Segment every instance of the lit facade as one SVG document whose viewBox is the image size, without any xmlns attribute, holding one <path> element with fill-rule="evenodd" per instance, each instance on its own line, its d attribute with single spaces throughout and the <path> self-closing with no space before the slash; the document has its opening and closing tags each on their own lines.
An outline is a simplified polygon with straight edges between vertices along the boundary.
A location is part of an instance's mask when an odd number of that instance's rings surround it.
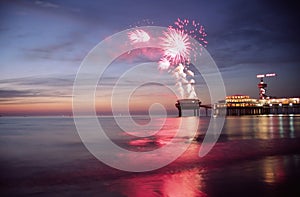
<svg viewBox="0 0 300 197">
<path fill-rule="evenodd" d="M 231 96 L 227 96 L 225 102 L 226 102 L 226 106 L 229 107 L 239 107 L 256 106 L 257 104 L 257 99 L 253 99 L 249 97 L 251 96 L 243 95 L 235 95 Z"/>
<path fill-rule="evenodd" d="M 272 114 L 300 114 L 300 98 L 282 98 L 254 99 L 249 96 L 245 95 L 233 95 L 231 96 L 227 96 L 225 100 L 220 101 L 214 105 L 214 112 L 217 116 L 219 114 L 236 115 L 249 115 Z"/>
</svg>

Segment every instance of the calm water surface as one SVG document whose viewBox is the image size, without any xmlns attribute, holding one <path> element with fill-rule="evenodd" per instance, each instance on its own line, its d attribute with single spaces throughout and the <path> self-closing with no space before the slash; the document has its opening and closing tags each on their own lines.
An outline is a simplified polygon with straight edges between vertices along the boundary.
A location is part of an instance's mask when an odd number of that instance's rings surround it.
<svg viewBox="0 0 300 197">
<path fill-rule="evenodd" d="M 227 117 L 220 138 L 209 154 L 202 158 L 197 156 L 209 122 L 209 118 L 203 117 L 195 120 L 200 122 L 197 134 L 186 152 L 172 163 L 158 170 L 141 173 L 133 173 L 116 170 L 102 163 L 89 153 L 82 143 L 76 131 L 73 119 L 69 117 L 0 117 L 0 144 L 1 196 L 31 195 L 44 196 L 127 196 L 139 197 L 166 196 L 300 196 L 300 188 L 298 184 L 300 177 L 300 116 L 244 116 L 242 117 Z M 117 125 L 112 117 L 102 117 L 100 121 L 109 137 L 118 145 L 129 150 L 138 151 L 147 151 L 162 147 L 174 136 L 174 130 L 179 124 L 181 119 L 176 117 L 167 118 L 164 126 L 161 131 L 154 136 L 141 138 L 125 135 Z M 188 136 L 180 136 L 177 140 L 175 145 L 180 146 L 188 141 Z M 146 124 L 149 120 L 145 117 L 137 117 L 136 121 L 140 124 Z M 158 162 L 164 157 L 154 157 L 145 162 Z M 145 128 L 146 132 L 151 132 L 151 128 Z M 108 154 L 110 150 L 101 150 Z M 139 132 L 137 129 L 131 132 Z M 155 121 L 160 122 L 159 118 Z"/>
</svg>

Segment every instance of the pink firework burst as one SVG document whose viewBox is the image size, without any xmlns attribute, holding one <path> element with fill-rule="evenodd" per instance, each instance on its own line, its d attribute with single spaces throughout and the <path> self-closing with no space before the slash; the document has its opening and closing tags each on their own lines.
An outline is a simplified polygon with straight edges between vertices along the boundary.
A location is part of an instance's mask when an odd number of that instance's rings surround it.
<svg viewBox="0 0 300 197">
<path fill-rule="evenodd" d="M 172 26 L 169 27 L 182 31 L 198 41 L 201 46 L 206 47 L 208 42 L 204 39 L 207 35 L 203 26 L 198 22 L 194 20 L 190 20 L 186 19 L 181 20 L 179 17 L 174 23 L 174 27 Z"/>
<path fill-rule="evenodd" d="M 148 33 L 143 30 L 135 30 L 130 32 L 129 31 L 128 36 L 132 43 L 135 43 L 146 42 L 150 40 L 150 37 Z"/>
<path fill-rule="evenodd" d="M 168 60 L 169 61 L 171 65 L 176 65 L 179 63 L 183 63 L 190 60 L 189 59 L 190 51 L 191 49 L 188 35 L 182 31 L 171 28 L 169 28 L 167 32 L 164 32 L 164 37 L 162 37 L 162 44 L 164 52 L 164 58 Z"/>
</svg>

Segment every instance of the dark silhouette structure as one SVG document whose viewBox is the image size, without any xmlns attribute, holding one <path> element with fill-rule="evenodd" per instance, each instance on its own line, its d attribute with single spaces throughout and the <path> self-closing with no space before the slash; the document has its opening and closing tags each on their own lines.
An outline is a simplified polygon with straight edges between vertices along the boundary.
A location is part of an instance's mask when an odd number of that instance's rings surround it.
<svg viewBox="0 0 300 197">
<path fill-rule="evenodd" d="M 177 108 L 179 112 L 179 117 L 183 116 L 182 115 L 182 111 L 185 110 L 193 110 L 194 114 L 194 116 L 198 116 L 200 115 L 200 111 L 201 101 L 198 99 L 180 99 L 179 101 L 178 99 L 175 105 Z"/>
</svg>

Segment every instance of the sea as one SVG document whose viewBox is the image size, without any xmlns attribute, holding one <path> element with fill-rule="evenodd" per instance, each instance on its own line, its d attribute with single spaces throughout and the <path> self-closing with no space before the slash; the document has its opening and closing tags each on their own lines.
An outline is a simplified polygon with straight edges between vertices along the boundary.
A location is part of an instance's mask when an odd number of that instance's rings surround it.
<svg viewBox="0 0 300 197">
<path fill-rule="evenodd" d="M 132 119 L 141 127 L 136 127 L 129 133 L 124 133 L 113 117 L 97 117 L 103 129 L 113 144 L 127 150 L 127 155 L 122 157 L 114 152 L 109 148 L 100 149 L 96 155 L 90 151 L 81 138 L 84 130 L 79 133 L 72 117 L 67 116 L 13 117 L 0 117 L 0 196 L 88 196 L 119 197 L 123 196 L 136 197 L 188 197 L 209 196 L 213 197 L 224 196 L 300 196 L 300 116 L 294 115 L 272 115 L 268 116 L 226 116 L 224 125 L 211 150 L 203 157 L 199 157 L 199 151 L 204 141 L 212 117 L 168 117 L 163 120 L 159 117 L 136 116 Z M 136 157 L 136 153 L 143 153 L 164 148 L 173 138 L 172 147 L 167 151 L 171 154 L 182 147 L 186 147 L 179 156 L 172 161 L 155 169 L 130 171 L 117 169 L 97 158 L 97 154 L 104 155 L 108 155 L 119 164 L 123 162 L 132 164 L 134 169 L 139 169 L 150 163 L 154 165 L 163 163 L 168 157 L 167 152 L 154 152 L 145 156 Z M 187 133 L 176 137 L 175 132 L 182 121 L 190 121 L 190 125 L 185 125 L 182 129 Z M 164 125 L 157 132 L 151 131 L 156 123 Z M 190 135 L 195 121 L 198 125 L 194 134 Z M 86 129 L 89 130 L 90 125 L 86 124 Z M 143 135 L 136 136 L 143 131 Z M 132 123 L 124 118 L 125 122 Z M 149 126 L 149 120 L 153 123 Z"/>
</svg>

